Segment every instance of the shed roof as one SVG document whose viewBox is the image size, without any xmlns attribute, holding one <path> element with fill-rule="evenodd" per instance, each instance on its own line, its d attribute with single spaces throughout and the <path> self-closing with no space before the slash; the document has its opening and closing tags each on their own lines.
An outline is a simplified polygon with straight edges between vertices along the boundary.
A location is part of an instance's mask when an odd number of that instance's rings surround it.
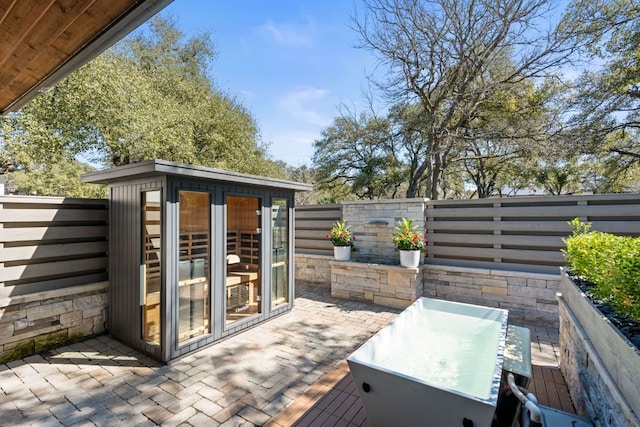
<svg viewBox="0 0 640 427">
<path fill-rule="evenodd" d="M 201 166 L 178 163 L 157 159 L 90 173 L 82 175 L 82 181 L 86 183 L 97 183 L 101 184 L 119 182 L 142 178 L 166 175 L 170 175 L 207 180 L 224 183 L 231 183 L 262 187 L 300 191 L 312 191 L 312 185 L 273 178 L 239 173 Z"/>
</svg>

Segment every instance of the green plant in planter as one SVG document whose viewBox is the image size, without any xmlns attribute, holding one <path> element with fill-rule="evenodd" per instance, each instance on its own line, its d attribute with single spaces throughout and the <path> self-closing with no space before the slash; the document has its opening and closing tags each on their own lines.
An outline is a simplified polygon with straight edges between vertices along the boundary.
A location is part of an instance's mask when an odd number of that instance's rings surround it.
<svg viewBox="0 0 640 427">
<path fill-rule="evenodd" d="M 337 221 L 333 226 L 330 231 L 326 236 L 327 238 L 331 240 L 332 244 L 339 247 L 349 246 L 353 248 L 355 239 L 355 236 L 353 235 L 349 225 L 346 224 L 346 221 Z"/>
<path fill-rule="evenodd" d="M 402 218 L 398 226 L 395 227 L 392 239 L 398 250 L 424 250 L 427 240 L 419 230 L 417 225 L 413 225 L 413 220 L 407 220 L 406 218 Z"/>
<path fill-rule="evenodd" d="M 562 251 L 567 261 L 569 270 L 574 274 L 585 278 L 594 285 L 591 290 L 598 297 L 606 301 L 617 312 L 640 322 L 640 238 L 635 238 L 594 231 L 590 231 L 591 224 L 580 222 L 577 218 L 569 223 L 572 227 L 574 233 L 564 240 L 567 248 Z"/>
</svg>

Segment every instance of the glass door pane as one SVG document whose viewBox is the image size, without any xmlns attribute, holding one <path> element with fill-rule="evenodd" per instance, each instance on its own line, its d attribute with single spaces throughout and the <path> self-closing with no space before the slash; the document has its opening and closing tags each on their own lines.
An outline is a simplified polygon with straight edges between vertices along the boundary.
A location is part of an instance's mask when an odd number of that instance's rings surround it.
<svg viewBox="0 0 640 427">
<path fill-rule="evenodd" d="M 179 309 L 178 318 L 178 341 L 183 342 L 210 331 L 209 287 L 210 235 L 210 218 L 211 206 L 209 193 L 188 191 L 179 191 L 179 254 L 178 277 Z"/>
<path fill-rule="evenodd" d="M 142 267 L 141 299 L 142 311 L 142 339 L 159 345 L 161 332 L 160 315 L 161 263 L 161 191 L 157 190 L 142 193 Z"/>
<path fill-rule="evenodd" d="M 260 271 L 261 259 L 261 203 L 259 198 L 235 196 L 227 196 L 226 200 L 227 216 L 226 232 L 227 244 L 227 266 L 225 299 L 226 323 L 229 324 L 262 312 L 261 277 Z"/>
<path fill-rule="evenodd" d="M 289 257 L 288 250 L 289 223 L 288 218 L 288 199 L 272 199 L 272 206 L 272 276 L 271 295 L 272 307 L 287 303 L 289 301 L 288 262 Z"/>
</svg>

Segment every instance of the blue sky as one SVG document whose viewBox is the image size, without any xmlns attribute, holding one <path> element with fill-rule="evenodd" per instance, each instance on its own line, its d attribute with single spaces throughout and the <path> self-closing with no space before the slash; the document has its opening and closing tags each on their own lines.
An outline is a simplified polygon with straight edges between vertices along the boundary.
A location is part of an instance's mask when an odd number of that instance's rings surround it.
<svg viewBox="0 0 640 427">
<path fill-rule="evenodd" d="M 353 47 L 358 43 L 357 33 L 349 27 L 354 8 L 360 3 L 344 0 L 245 0 L 223 1 L 199 0 L 175 0 L 161 12 L 161 16 L 171 15 L 176 21 L 178 28 L 188 36 L 204 32 L 210 33 L 218 56 L 212 64 L 210 74 L 218 88 L 237 98 L 257 120 L 264 141 L 270 144 L 269 152 L 277 159 L 285 161 L 292 166 L 310 165 L 313 152 L 313 141 L 320 138 L 321 131 L 332 124 L 333 120 L 339 113 L 341 103 L 360 111 L 365 108 L 362 93 L 367 87 L 366 74 L 374 70 L 375 61 L 370 52 Z"/>
</svg>

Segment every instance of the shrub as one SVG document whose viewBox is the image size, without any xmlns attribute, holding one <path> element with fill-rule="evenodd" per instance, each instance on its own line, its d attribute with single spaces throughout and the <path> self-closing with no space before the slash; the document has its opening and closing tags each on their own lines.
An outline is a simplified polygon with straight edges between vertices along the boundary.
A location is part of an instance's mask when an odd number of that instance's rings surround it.
<svg viewBox="0 0 640 427">
<path fill-rule="evenodd" d="M 567 261 L 569 270 L 574 274 L 583 277 L 593 284 L 592 292 L 599 298 L 606 300 L 611 307 L 618 313 L 640 322 L 640 238 L 635 238 L 594 231 L 590 231 L 590 224 L 580 222 L 577 218 L 570 222 L 573 229 L 573 234 L 564 240 L 567 248 L 562 251 Z"/>
</svg>

